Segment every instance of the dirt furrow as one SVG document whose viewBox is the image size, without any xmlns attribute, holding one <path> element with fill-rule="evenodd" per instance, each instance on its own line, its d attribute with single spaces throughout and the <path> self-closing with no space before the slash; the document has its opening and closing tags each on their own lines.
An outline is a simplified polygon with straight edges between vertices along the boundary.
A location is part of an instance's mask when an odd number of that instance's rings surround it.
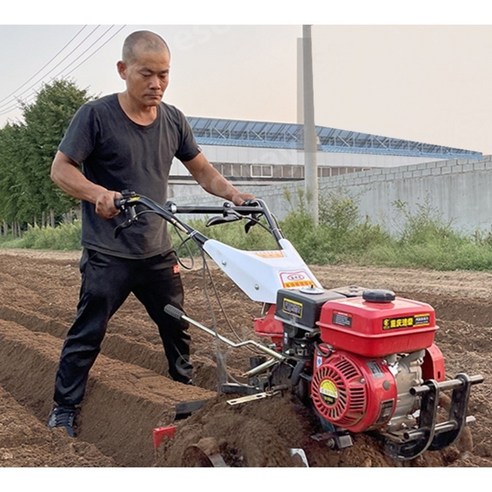
<svg viewBox="0 0 492 492">
<path fill-rule="evenodd" d="M 104 455 L 92 444 L 81 441 L 75 441 L 67 438 L 63 430 L 52 432 L 24 406 L 18 403 L 14 397 L 0 386 L 0 467 L 17 467 L 21 466 L 38 467 L 93 467 L 96 462 L 98 467 L 114 467 L 118 464 L 109 457 Z"/>
<path fill-rule="evenodd" d="M 154 459 L 154 450 L 152 442 L 152 429 L 160 425 L 173 422 L 175 404 L 181 401 L 214 397 L 213 393 L 197 388 L 190 389 L 186 386 L 172 381 L 144 368 L 124 363 L 101 355 L 94 366 L 86 400 L 81 413 L 80 440 L 94 444 L 105 455 L 111 457 L 120 466 L 150 466 Z M 0 383 L 15 399 L 32 412 L 41 421 L 45 421 L 51 405 L 54 378 L 62 341 L 45 333 L 35 333 L 15 323 L 0 320 Z"/>
</svg>

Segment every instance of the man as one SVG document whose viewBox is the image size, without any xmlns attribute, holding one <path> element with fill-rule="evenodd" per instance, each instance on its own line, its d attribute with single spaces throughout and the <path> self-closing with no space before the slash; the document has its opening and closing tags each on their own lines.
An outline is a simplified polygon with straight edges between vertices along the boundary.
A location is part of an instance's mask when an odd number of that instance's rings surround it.
<svg viewBox="0 0 492 492">
<path fill-rule="evenodd" d="M 89 372 L 99 352 L 109 320 L 132 292 L 142 302 L 153 321 L 157 324 L 169 366 L 169 374 L 174 380 L 186 384 L 192 384 L 192 366 L 189 359 L 190 339 L 186 326 L 165 314 L 163 308 L 169 302 L 182 310 L 183 290 L 175 253 L 168 236 L 165 221 L 151 214 L 144 215 L 136 226 L 128 229 L 115 240 L 113 233 L 119 211 L 114 205 L 122 190 L 130 189 L 148 196 L 159 203 L 166 202 L 169 171 L 174 156 L 182 161 L 195 179 L 207 192 L 239 205 L 255 197 L 240 192 L 210 164 L 197 145 L 184 115 L 176 108 L 161 101 L 169 82 L 170 52 L 166 42 L 157 34 L 147 31 L 137 31 L 127 37 L 123 46 L 122 60 L 117 63 L 117 71 L 126 84 L 126 90 L 85 104 L 76 113 L 61 143 L 52 163 L 51 178 L 64 192 L 82 201 L 82 242 L 83 250 L 80 266 L 82 281 L 76 318 L 65 339 L 55 380 L 54 405 L 48 420 L 48 428 L 63 427 L 74 437 L 76 412 L 84 396 Z"/>
</svg>

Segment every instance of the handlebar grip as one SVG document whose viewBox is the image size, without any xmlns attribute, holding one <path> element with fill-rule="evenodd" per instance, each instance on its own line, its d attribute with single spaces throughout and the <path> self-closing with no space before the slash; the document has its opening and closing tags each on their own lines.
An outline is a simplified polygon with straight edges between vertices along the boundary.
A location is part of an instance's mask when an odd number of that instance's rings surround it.
<svg viewBox="0 0 492 492">
<path fill-rule="evenodd" d="M 114 204 L 116 208 L 121 210 L 130 198 L 135 197 L 136 195 L 134 191 L 126 190 L 126 189 L 121 191 L 121 195 L 119 198 L 115 198 L 114 200 Z"/>
<path fill-rule="evenodd" d="M 248 199 L 250 200 L 246 200 L 243 204 L 243 206 L 258 206 L 259 204 L 257 200 L 253 199 Z"/>
<path fill-rule="evenodd" d="M 181 310 L 170 304 L 167 304 L 164 308 L 165 313 L 179 320 L 184 316 L 184 314 Z"/>
</svg>

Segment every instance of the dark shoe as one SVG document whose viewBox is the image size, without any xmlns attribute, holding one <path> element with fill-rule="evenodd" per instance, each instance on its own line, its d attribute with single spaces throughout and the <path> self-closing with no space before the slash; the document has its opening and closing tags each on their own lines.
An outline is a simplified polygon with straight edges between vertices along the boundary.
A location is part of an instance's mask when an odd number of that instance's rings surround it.
<svg viewBox="0 0 492 492">
<path fill-rule="evenodd" d="M 182 384 L 189 385 L 194 385 L 193 380 L 191 377 L 187 377 L 183 375 L 179 375 L 175 377 L 171 376 L 172 379 L 177 382 Z"/>
<path fill-rule="evenodd" d="M 56 427 L 65 427 L 67 434 L 71 437 L 75 437 L 75 426 L 76 408 L 68 406 L 55 405 L 50 413 L 47 424 L 48 428 L 52 429 Z"/>
</svg>

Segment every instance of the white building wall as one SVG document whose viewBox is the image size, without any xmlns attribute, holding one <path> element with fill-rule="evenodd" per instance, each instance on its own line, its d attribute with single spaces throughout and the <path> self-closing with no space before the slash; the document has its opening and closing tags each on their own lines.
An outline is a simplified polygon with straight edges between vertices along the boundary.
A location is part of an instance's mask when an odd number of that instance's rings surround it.
<svg viewBox="0 0 492 492">
<path fill-rule="evenodd" d="M 293 149 L 280 149 L 206 145 L 202 145 L 202 150 L 207 157 L 209 161 L 220 163 L 241 163 L 283 165 L 304 165 L 304 152 Z M 437 160 L 431 157 L 420 157 L 354 153 L 337 153 L 317 152 L 317 166 L 348 167 L 387 168 L 391 167 L 409 165 Z M 185 167 L 175 158 L 170 175 L 185 176 L 189 174 Z"/>
</svg>

